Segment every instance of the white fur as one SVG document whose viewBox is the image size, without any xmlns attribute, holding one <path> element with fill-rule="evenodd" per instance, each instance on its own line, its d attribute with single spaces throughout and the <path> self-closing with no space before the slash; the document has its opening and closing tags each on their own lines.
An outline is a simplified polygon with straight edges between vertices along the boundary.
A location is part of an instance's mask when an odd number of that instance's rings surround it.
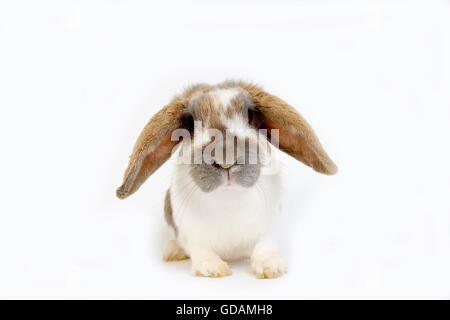
<svg viewBox="0 0 450 320">
<path fill-rule="evenodd" d="M 250 188 L 246 188 L 234 185 L 230 186 L 223 185 L 211 192 L 205 193 L 198 188 L 189 173 L 190 165 L 178 164 L 175 169 L 171 187 L 171 197 L 174 220 L 178 230 L 178 240 L 189 256 L 192 249 L 197 247 L 212 250 L 222 258 L 228 260 L 249 256 L 255 244 L 273 234 L 277 216 L 279 211 L 280 191 L 280 175 L 261 175 L 256 185 Z"/>
<path fill-rule="evenodd" d="M 180 245 L 192 259 L 192 273 L 201 276 L 224 276 L 231 273 L 222 260 L 232 260 L 244 257 L 252 257 L 252 270 L 258 278 L 281 276 L 286 270 L 286 265 L 277 252 L 275 236 L 277 217 L 279 215 L 281 179 L 279 174 L 261 175 L 256 185 L 250 188 L 246 188 L 235 185 L 229 186 L 223 185 L 208 194 L 198 188 L 189 173 L 190 165 L 186 164 L 176 164 L 171 185 L 171 199 L 174 221 L 178 229 L 177 241 Z"/>
<path fill-rule="evenodd" d="M 230 118 L 223 115 L 221 115 L 221 120 L 222 122 L 231 133 L 237 136 L 242 137 L 251 137 L 256 138 L 257 136 L 255 129 L 253 129 L 249 127 L 246 119 L 239 115 L 234 115 L 234 116 Z"/>
<path fill-rule="evenodd" d="M 263 174 L 268 171 L 263 166 L 261 175 L 254 187 L 246 188 L 236 185 L 226 185 L 227 178 L 224 173 L 224 184 L 213 191 L 208 193 L 201 191 L 192 178 L 189 172 L 191 165 L 178 162 L 175 167 L 170 189 L 171 202 L 174 221 L 178 229 L 177 242 L 192 259 L 192 273 L 196 275 L 217 277 L 232 274 L 224 260 L 231 260 L 243 257 L 251 257 L 253 273 L 259 278 L 281 276 L 286 270 L 286 264 L 277 252 L 274 237 L 277 218 L 279 214 L 281 181 L 279 173 L 273 170 L 269 170 L 270 174 Z M 248 126 L 247 122 L 240 117 L 235 117 L 231 119 L 224 119 L 225 125 L 234 133 L 240 136 L 249 136 L 256 137 L 256 131 Z M 213 92 L 224 108 L 238 90 L 221 89 Z M 197 135 L 197 139 L 203 140 L 208 139 L 208 135 Z"/>
<path fill-rule="evenodd" d="M 228 105 L 231 100 L 240 92 L 237 88 L 230 88 L 226 89 L 216 89 L 210 92 L 211 95 L 213 95 L 216 105 L 216 106 L 220 106 L 220 105 L 224 107 Z"/>
</svg>

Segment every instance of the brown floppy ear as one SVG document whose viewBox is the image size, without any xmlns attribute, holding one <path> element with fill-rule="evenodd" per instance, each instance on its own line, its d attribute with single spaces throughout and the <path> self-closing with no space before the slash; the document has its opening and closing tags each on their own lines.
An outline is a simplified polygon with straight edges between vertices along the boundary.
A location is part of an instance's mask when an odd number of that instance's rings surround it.
<svg viewBox="0 0 450 320">
<path fill-rule="evenodd" d="M 279 129 L 279 148 L 296 159 L 311 167 L 316 171 L 325 174 L 331 175 L 337 173 L 337 167 L 324 150 L 313 130 L 295 109 L 279 98 L 266 92 L 259 87 L 252 84 L 240 83 L 240 86 L 247 91 L 257 107 L 259 120 L 258 127 L 267 129 L 269 136 L 272 130 Z"/>
<path fill-rule="evenodd" d="M 153 116 L 144 128 L 137 140 L 127 168 L 124 177 L 122 185 L 117 189 L 116 194 L 118 198 L 123 199 L 135 192 L 145 182 L 147 178 L 159 168 L 164 162 L 170 158 L 172 149 L 180 141 L 171 141 L 171 133 L 182 126 L 185 113 L 186 100 L 178 96 L 171 102 Z"/>
</svg>

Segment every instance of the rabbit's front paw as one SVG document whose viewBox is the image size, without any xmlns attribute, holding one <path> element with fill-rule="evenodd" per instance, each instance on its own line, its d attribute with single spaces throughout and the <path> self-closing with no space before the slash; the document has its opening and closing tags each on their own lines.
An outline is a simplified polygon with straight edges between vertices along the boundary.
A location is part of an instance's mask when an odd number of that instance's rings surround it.
<svg viewBox="0 0 450 320">
<path fill-rule="evenodd" d="M 232 274 L 231 270 L 226 262 L 217 257 L 209 257 L 198 260 L 192 262 L 192 274 L 196 276 L 209 277 L 222 277 L 227 276 Z"/>
<path fill-rule="evenodd" d="M 166 244 L 163 251 L 163 261 L 169 262 L 176 261 L 184 260 L 189 258 L 182 247 L 180 246 L 176 240 L 169 240 Z"/>
<path fill-rule="evenodd" d="M 259 254 L 252 256 L 251 265 L 252 271 L 255 276 L 260 279 L 276 278 L 281 276 L 287 272 L 287 265 L 284 259 L 276 252 L 261 254 Z"/>
</svg>

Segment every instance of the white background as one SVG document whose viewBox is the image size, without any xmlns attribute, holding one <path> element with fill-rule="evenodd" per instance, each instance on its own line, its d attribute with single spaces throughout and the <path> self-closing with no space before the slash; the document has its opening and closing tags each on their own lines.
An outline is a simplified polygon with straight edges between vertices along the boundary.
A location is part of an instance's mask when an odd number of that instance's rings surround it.
<svg viewBox="0 0 450 320">
<path fill-rule="evenodd" d="M 54 1 L 2 1 L 0 5 L 0 137 L 1 141 L 0 262 L 0 298 L 269 298 L 450 298 L 450 42 L 450 1 L 154 1 Z M 228 78 L 252 80 L 295 106 L 312 125 L 327 151 L 339 166 L 339 173 L 329 178 L 283 155 L 285 182 L 283 217 L 282 252 L 289 263 L 289 274 L 277 280 L 255 280 L 246 261 L 232 264 L 233 276 L 222 279 L 195 278 L 189 274 L 189 261 L 167 264 L 160 261 L 164 239 L 163 200 L 171 172 L 171 162 L 159 169 L 136 194 L 123 201 L 115 199 L 115 190 L 119 185 L 135 140 L 148 119 L 186 85 L 198 82 L 216 83 Z"/>
</svg>

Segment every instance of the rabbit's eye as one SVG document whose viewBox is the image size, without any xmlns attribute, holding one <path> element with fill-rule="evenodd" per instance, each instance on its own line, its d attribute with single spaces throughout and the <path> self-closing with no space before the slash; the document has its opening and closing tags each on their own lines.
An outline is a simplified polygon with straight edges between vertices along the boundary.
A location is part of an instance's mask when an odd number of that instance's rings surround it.
<svg viewBox="0 0 450 320">
<path fill-rule="evenodd" d="M 253 119 L 254 115 L 254 114 L 253 110 L 249 109 L 248 110 L 248 122 L 251 123 Z"/>
<path fill-rule="evenodd" d="M 190 131 L 192 131 L 194 127 L 194 120 L 192 115 L 188 115 L 183 118 L 182 119 L 182 126 L 186 129 Z"/>
</svg>

